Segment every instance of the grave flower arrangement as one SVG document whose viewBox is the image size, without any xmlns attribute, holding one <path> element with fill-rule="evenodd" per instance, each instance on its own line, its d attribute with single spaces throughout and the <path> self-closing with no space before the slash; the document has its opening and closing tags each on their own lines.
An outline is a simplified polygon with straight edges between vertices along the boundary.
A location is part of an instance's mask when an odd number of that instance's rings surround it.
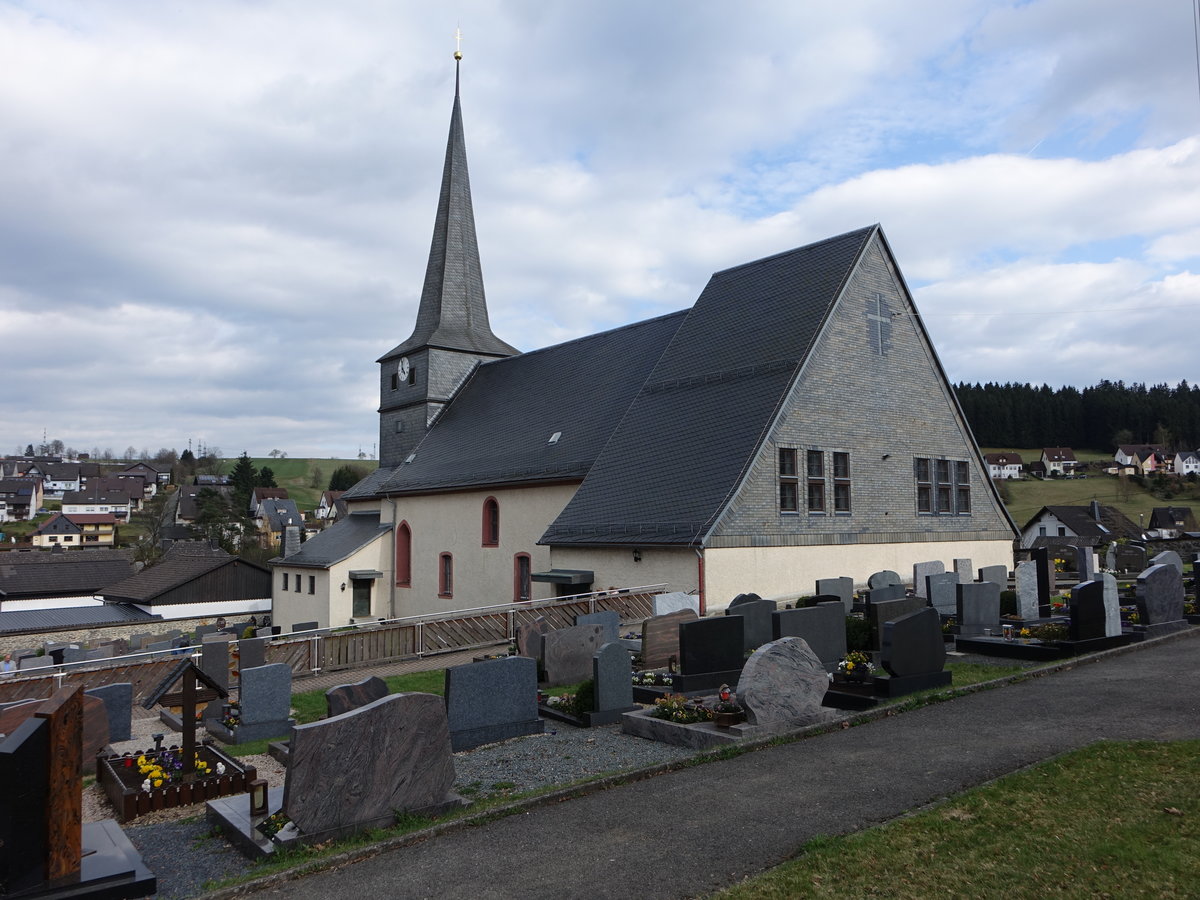
<svg viewBox="0 0 1200 900">
<path fill-rule="evenodd" d="M 674 681 L 674 677 L 672 673 L 659 671 L 634 672 L 632 678 L 634 685 L 643 686 L 658 686 L 671 687 Z"/>
<path fill-rule="evenodd" d="M 691 724 L 711 721 L 713 717 L 713 711 L 705 707 L 698 701 L 690 700 L 682 694 L 669 694 L 664 697 L 657 699 L 651 713 L 654 717 L 680 724 Z"/>
<path fill-rule="evenodd" d="M 140 775 L 144 776 L 141 786 L 142 790 L 147 792 L 165 785 L 182 781 L 184 773 L 182 750 L 174 749 L 164 750 L 151 757 L 141 753 L 134 762 Z M 213 774 L 213 768 L 196 752 L 194 760 L 194 771 L 199 778 Z M 223 764 L 217 763 L 216 774 L 223 774 L 224 770 Z"/>
<path fill-rule="evenodd" d="M 875 667 L 868 654 L 862 651 L 855 650 L 848 653 L 837 665 L 837 672 L 849 680 L 858 681 L 864 680 L 874 672 Z"/>
<path fill-rule="evenodd" d="M 290 823 L 290 818 L 282 810 L 269 816 L 260 823 L 256 828 L 266 837 L 271 838 Z"/>
<path fill-rule="evenodd" d="M 221 720 L 221 724 L 227 729 L 231 731 L 235 730 L 240 724 L 240 708 L 231 705 L 228 712 Z"/>
</svg>

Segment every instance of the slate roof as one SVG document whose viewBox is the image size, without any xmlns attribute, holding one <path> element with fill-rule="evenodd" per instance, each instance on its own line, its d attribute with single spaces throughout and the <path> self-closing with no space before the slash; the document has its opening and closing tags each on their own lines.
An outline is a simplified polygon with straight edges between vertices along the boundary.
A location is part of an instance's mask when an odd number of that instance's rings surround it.
<svg viewBox="0 0 1200 900">
<path fill-rule="evenodd" d="M 1148 527 L 1154 529 L 1173 529 L 1192 530 L 1196 529 L 1196 521 L 1190 506 L 1170 506 L 1166 507 L 1157 507 L 1152 509 Z"/>
<path fill-rule="evenodd" d="M 48 519 L 42 523 L 34 530 L 34 534 L 41 535 L 80 534 L 82 530 L 79 523 L 72 517 L 68 517 L 57 511 Z"/>
<path fill-rule="evenodd" d="M 1100 522 L 1094 518 L 1088 506 L 1046 506 L 1031 518 L 1022 529 L 1022 533 L 1040 520 L 1044 513 L 1049 512 L 1080 537 L 1094 537 L 1109 541 L 1124 537 L 1136 540 L 1141 540 L 1141 529 L 1116 507 L 1100 505 Z"/>
<path fill-rule="evenodd" d="M 990 453 L 984 455 L 986 462 L 990 465 L 1002 466 L 1013 465 L 1023 465 L 1023 460 L 1019 453 L 1008 452 L 1006 453 Z"/>
<path fill-rule="evenodd" d="M 329 528 L 303 543 L 299 551 L 285 558 L 278 557 L 271 560 L 270 564 L 303 567 L 327 568 L 343 560 L 391 529 L 391 524 L 380 524 L 379 511 L 352 513 L 340 521 L 336 527 Z"/>
<path fill-rule="evenodd" d="M 1049 447 L 1043 449 L 1043 454 L 1046 460 L 1053 462 L 1072 462 L 1076 461 L 1075 454 L 1071 448 L 1061 447 Z"/>
<path fill-rule="evenodd" d="M 416 448 L 412 463 L 377 470 L 346 493 L 344 499 L 479 486 L 583 479 L 653 366 L 689 314 L 681 311 L 517 356 L 481 364 L 447 406 Z"/>
<path fill-rule="evenodd" d="M 539 542 L 545 544 L 699 544 L 746 471 L 839 294 L 878 227 L 872 226 L 714 274 L 576 493 Z"/>
<path fill-rule="evenodd" d="M 158 564 L 148 567 L 126 579 L 108 586 L 100 592 L 107 602 L 115 601 L 140 603 L 149 602 L 185 584 L 224 566 L 234 563 L 266 570 L 262 567 L 238 558 L 219 548 L 212 548 L 202 541 L 174 543 Z"/>
<path fill-rule="evenodd" d="M 260 517 L 266 520 L 271 532 L 280 532 L 288 523 L 303 526 L 303 515 L 299 512 L 295 500 L 268 498 L 261 501 L 260 506 Z"/>
<path fill-rule="evenodd" d="M 129 551 L 105 549 L 92 549 L 58 553 L 42 551 L 16 553 L 8 552 L 0 554 L 0 600 L 39 597 L 69 596 L 97 594 L 105 587 L 129 577 L 133 572 L 132 556 Z"/>
<path fill-rule="evenodd" d="M 150 614 L 133 607 L 107 604 L 100 606 L 0 612 L 0 634 L 12 634 L 68 631 L 94 627 L 163 620 L 161 615 Z"/>
</svg>

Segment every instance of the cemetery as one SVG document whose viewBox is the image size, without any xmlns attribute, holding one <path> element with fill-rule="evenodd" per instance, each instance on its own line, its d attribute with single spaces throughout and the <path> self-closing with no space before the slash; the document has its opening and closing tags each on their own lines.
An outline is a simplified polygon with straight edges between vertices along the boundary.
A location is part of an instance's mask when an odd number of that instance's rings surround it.
<svg viewBox="0 0 1200 900">
<path fill-rule="evenodd" d="M 884 709 L 898 698 L 954 687 L 962 659 L 1006 675 L 1015 659 L 1025 666 L 1160 638 L 1187 629 L 1194 611 L 1195 564 L 1164 553 L 1121 582 L 1102 567 L 1055 573 L 1048 556 L 1035 551 L 1011 573 L 971 569 L 970 560 L 914 564 L 911 583 L 895 572 L 878 572 L 858 588 L 843 577 L 819 579 L 809 594 L 778 598 L 739 594 L 720 615 L 700 616 L 694 595 L 656 595 L 651 616 L 630 623 L 611 612 L 527 620 L 508 649 L 474 654 L 441 670 L 438 694 L 398 690 L 379 676 L 345 677 L 320 693 L 320 711 L 300 714 L 290 666 L 267 662 L 269 640 L 211 633 L 187 654 L 172 660 L 160 679 L 135 702 L 133 685 L 111 684 L 75 693 L 75 786 L 90 762 L 112 818 L 101 828 L 84 827 L 88 839 L 119 842 L 122 827 L 159 819 L 173 810 L 202 818 L 248 860 L 265 858 L 284 848 L 327 843 L 398 822 L 398 817 L 442 817 L 507 789 L 473 775 L 476 755 L 533 741 L 532 746 L 605 746 L 609 756 L 580 760 L 584 777 L 778 736 L 817 733 Z M 0 704 L 0 777 L 9 777 L 10 742 L 35 755 L 23 738 L 48 702 L 44 699 Z M 150 873 L 131 848 L 121 854 L 124 876 L 144 894 Z M 541 782 L 544 761 L 512 779 L 513 790 Z M 49 798 L 44 782 L 32 782 L 19 796 Z"/>
</svg>

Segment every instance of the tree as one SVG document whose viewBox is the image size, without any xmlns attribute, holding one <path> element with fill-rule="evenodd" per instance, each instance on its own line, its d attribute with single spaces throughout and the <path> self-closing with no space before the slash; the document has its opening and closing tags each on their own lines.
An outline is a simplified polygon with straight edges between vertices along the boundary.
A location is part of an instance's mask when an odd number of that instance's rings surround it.
<svg viewBox="0 0 1200 900">
<path fill-rule="evenodd" d="M 1114 450 L 1124 445 L 1129 445 L 1133 443 L 1133 435 L 1131 431 L 1123 428 L 1118 430 L 1112 437 L 1112 442 Z"/>
<path fill-rule="evenodd" d="M 272 449 L 268 455 L 271 458 L 278 458 L 282 452 L 277 449 Z"/>
<path fill-rule="evenodd" d="M 342 466 L 335 470 L 330 478 L 328 490 L 335 491 L 347 490 L 367 475 L 366 469 L 352 464 Z"/>
<path fill-rule="evenodd" d="M 258 473 L 252 463 L 246 451 L 238 458 L 230 475 L 230 482 L 233 487 L 233 502 L 235 509 L 242 510 L 248 509 L 251 495 L 257 484 Z"/>
<path fill-rule="evenodd" d="M 265 466 L 258 470 L 256 481 L 256 486 L 273 488 L 278 487 L 274 475 L 273 470 Z"/>
<path fill-rule="evenodd" d="M 26 445 L 24 456 L 30 457 L 34 456 L 34 448 L 32 443 Z"/>
<path fill-rule="evenodd" d="M 319 488 L 324 482 L 324 477 L 322 469 L 319 466 L 314 468 L 309 483 L 309 487 L 314 488 Z"/>
</svg>

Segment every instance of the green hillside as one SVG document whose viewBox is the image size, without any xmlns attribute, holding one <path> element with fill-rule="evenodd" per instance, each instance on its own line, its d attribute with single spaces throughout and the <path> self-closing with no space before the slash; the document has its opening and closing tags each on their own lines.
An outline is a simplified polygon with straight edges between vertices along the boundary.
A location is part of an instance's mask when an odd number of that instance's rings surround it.
<svg viewBox="0 0 1200 900">
<path fill-rule="evenodd" d="M 343 466 L 356 466 L 369 473 L 378 468 L 378 461 L 370 459 L 270 458 L 250 458 L 256 469 L 266 467 L 272 470 L 277 485 L 288 490 L 290 499 L 294 500 L 300 512 L 309 512 L 316 508 L 322 492 L 327 489 L 330 477 L 335 470 Z M 229 472 L 236 463 L 236 458 L 225 460 L 224 471 Z"/>
</svg>

